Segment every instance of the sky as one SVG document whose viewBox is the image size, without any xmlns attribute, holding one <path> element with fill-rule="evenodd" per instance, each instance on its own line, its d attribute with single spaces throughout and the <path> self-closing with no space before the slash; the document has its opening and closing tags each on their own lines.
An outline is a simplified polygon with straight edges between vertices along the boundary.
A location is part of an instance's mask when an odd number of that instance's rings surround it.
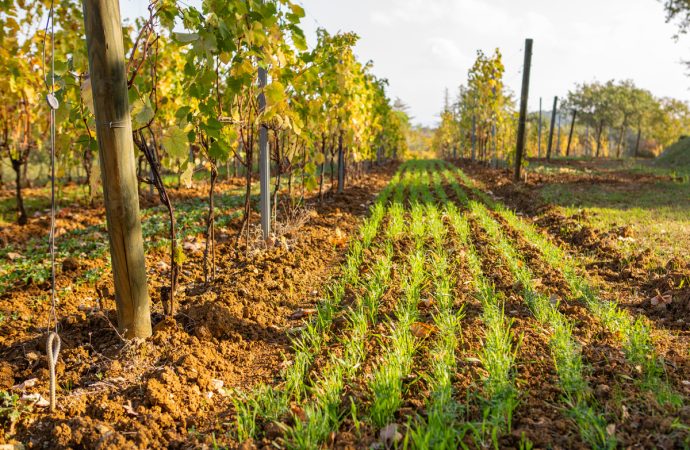
<svg viewBox="0 0 690 450">
<path fill-rule="evenodd" d="M 407 104 L 414 123 L 432 126 L 438 122 L 446 88 L 454 98 L 459 86 L 464 83 L 478 49 L 490 54 L 497 46 L 503 53 L 506 85 L 518 96 L 520 92 L 525 37 L 534 39 L 530 88 L 529 110 L 537 110 L 542 96 L 544 109 L 550 109 L 555 96 L 564 96 L 580 82 L 632 79 L 639 87 L 650 90 L 654 95 L 690 100 L 690 75 L 681 60 L 690 59 L 690 38 L 673 39 L 677 27 L 666 23 L 662 3 L 658 0 L 327 0 L 297 0 L 308 13 L 302 25 L 310 43 L 314 44 L 316 28 L 323 27 L 331 32 L 353 31 L 361 36 L 355 52 L 362 61 L 373 60 L 375 76 L 388 79 L 390 98 L 398 97 Z M 132 17 L 145 12 L 146 1 L 140 0 L 121 0 L 123 16 Z"/>
</svg>

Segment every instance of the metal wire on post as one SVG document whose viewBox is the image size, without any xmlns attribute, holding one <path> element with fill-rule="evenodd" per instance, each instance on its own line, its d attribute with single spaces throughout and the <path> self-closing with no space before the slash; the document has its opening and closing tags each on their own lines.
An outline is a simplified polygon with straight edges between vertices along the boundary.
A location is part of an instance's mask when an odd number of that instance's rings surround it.
<svg viewBox="0 0 690 450">
<path fill-rule="evenodd" d="M 56 408 L 56 366 L 61 345 L 61 340 L 58 334 L 58 324 L 56 312 L 55 235 L 56 210 L 55 189 L 55 113 L 59 106 L 55 92 L 54 23 L 54 0 L 51 3 L 49 15 L 45 33 L 43 51 L 44 55 L 43 62 L 44 82 L 45 78 L 45 40 L 47 33 L 48 24 L 50 24 L 51 42 L 51 82 L 49 87 L 50 91 L 46 98 L 50 111 L 50 153 L 51 175 L 51 214 L 49 240 L 49 247 L 51 263 L 51 307 L 48 325 L 49 332 L 47 337 L 46 350 L 50 375 L 50 411 L 54 412 Z"/>
</svg>

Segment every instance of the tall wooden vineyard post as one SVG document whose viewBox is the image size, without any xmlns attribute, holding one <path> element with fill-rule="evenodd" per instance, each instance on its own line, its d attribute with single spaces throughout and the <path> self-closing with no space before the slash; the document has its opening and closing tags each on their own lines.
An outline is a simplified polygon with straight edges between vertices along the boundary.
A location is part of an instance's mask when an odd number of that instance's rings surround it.
<svg viewBox="0 0 690 450">
<path fill-rule="evenodd" d="M 527 106 L 529 94 L 529 86 L 531 63 L 533 39 L 526 39 L 525 44 L 525 48 L 523 74 L 520 106 L 518 127 L 516 148 L 514 178 L 515 181 L 520 181 L 521 177 L 521 168 L 525 144 L 525 134 L 527 110 Z"/>
<path fill-rule="evenodd" d="M 110 0 L 84 0 L 83 5 L 87 47 L 96 123 L 105 206 L 111 257 L 119 331 L 129 338 L 143 338 L 151 335 L 150 309 L 141 226 L 131 120 L 129 110 L 125 58 L 119 6 L 119 2 Z"/>
<path fill-rule="evenodd" d="M 568 140 L 567 142 L 566 153 L 566 157 L 570 157 L 570 151 L 571 145 L 574 129 L 577 113 L 577 109 L 573 109 L 572 112 L 572 116 L 571 123 Z"/>
<path fill-rule="evenodd" d="M 551 158 L 553 139 L 554 132 L 555 122 L 557 111 L 557 106 L 558 98 L 557 95 L 554 99 L 551 120 L 548 142 L 547 147 L 547 153 L 546 157 L 547 161 Z"/>
</svg>

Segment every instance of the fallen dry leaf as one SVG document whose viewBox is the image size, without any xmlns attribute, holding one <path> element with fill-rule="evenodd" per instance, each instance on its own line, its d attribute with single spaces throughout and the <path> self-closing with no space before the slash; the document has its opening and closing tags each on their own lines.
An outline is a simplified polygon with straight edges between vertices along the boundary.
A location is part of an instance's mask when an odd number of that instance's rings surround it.
<svg viewBox="0 0 690 450">
<path fill-rule="evenodd" d="M 26 394 L 22 396 L 20 400 L 25 403 L 29 403 L 35 406 L 42 407 L 46 407 L 50 405 L 49 401 L 44 398 L 43 396 L 38 393 L 31 394 Z"/>
<path fill-rule="evenodd" d="M 38 380 L 38 378 L 31 378 L 24 381 L 23 382 L 12 387 L 13 390 L 23 390 L 35 386 Z"/>
<path fill-rule="evenodd" d="M 133 408 L 131 402 L 131 400 L 128 400 L 126 404 L 123 405 L 124 410 L 130 415 L 134 416 L 138 416 L 139 415 Z"/>
<path fill-rule="evenodd" d="M 672 303 L 672 295 L 668 293 L 663 293 L 665 294 L 658 294 L 654 297 L 650 299 L 651 306 L 668 305 Z"/>
<path fill-rule="evenodd" d="M 428 337 L 436 331 L 436 327 L 432 325 L 426 323 L 420 322 L 414 322 L 410 327 L 412 334 L 417 338 L 422 339 Z"/>
<path fill-rule="evenodd" d="M 347 238 L 346 236 L 339 227 L 336 227 L 334 233 L 328 238 L 328 242 L 333 245 L 337 247 L 345 247 L 347 243 Z"/>
<path fill-rule="evenodd" d="M 398 425 L 395 423 L 391 423 L 380 430 L 379 437 L 380 442 L 387 444 L 393 444 L 399 442 L 402 438 L 402 434 L 398 430 Z"/>
<path fill-rule="evenodd" d="M 434 305 L 434 300 L 431 298 L 425 298 L 420 300 L 420 306 L 424 308 L 428 308 Z"/>
<path fill-rule="evenodd" d="M 293 403 L 290 406 L 290 408 L 291 412 L 298 418 L 303 421 L 306 421 L 307 419 L 306 413 L 302 407 Z"/>
<path fill-rule="evenodd" d="M 201 246 L 198 244 L 194 242 L 184 242 L 183 247 L 185 251 L 195 252 L 199 250 Z"/>
<path fill-rule="evenodd" d="M 299 308 L 294 312 L 290 315 L 289 319 L 292 320 L 297 320 L 304 317 L 314 314 L 317 310 L 314 308 Z"/>
<path fill-rule="evenodd" d="M 22 255 L 18 253 L 14 252 L 8 252 L 7 255 L 6 255 L 9 260 L 13 261 L 22 257 Z"/>
</svg>

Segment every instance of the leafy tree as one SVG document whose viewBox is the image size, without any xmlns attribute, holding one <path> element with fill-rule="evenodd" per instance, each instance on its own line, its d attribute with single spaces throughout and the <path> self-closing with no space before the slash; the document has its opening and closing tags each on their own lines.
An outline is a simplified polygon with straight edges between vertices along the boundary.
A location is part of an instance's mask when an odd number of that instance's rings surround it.
<svg viewBox="0 0 690 450">
<path fill-rule="evenodd" d="M 514 101 L 503 82 L 504 67 L 501 52 L 497 48 L 493 55 L 488 56 L 479 50 L 474 64 L 468 73 L 467 85 L 460 87 L 457 101 L 453 107 L 446 105 L 441 115 L 441 124 L 433 141 L 437 152 L 446 153 L 454 148 L 471 149 L 471 153 L 464 151 L 464 156 L 476 157 L 484 161 L 510 158 L 514 149 L 512 145 L 513 123 L 515 119 Z"/>
<path fill-rule="evenodd" d="M 669 22 L 675 21 L 678 26 L 678 34 L 686 34 L 690 26 L 690 0 L 663 0 L 664 6 L 666 13 L 666 21 Z"/>
</svg>

